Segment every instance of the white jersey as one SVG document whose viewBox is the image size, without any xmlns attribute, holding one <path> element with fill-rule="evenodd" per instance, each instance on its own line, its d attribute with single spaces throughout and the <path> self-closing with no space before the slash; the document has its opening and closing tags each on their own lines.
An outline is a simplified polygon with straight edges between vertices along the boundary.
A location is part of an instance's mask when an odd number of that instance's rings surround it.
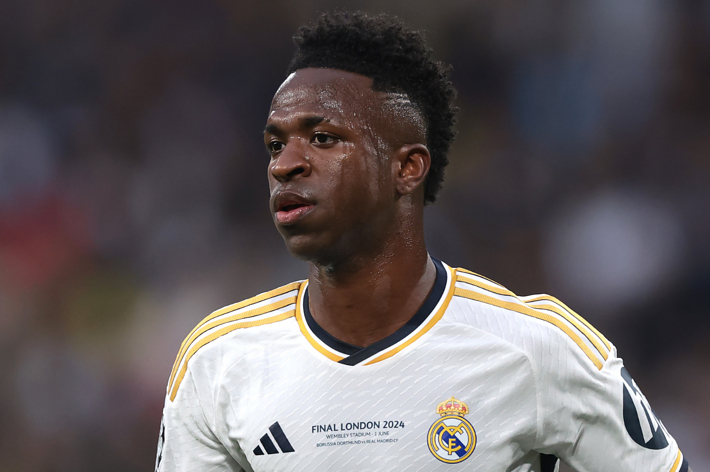
<svg viewBox="0 0 710 472">
<path fill-rule="evenodd" d="M 330 337 L 309 315 L 307 281 L 294 283 L 214 312 L 194 328 L 181 347 L 168 386 L 156 468 L 159 472 L 186 471 L 428 471 L 556 471 L 557 456 L 580 472 L 685 472 L 688 467 L 683 455 L 617 357 L 615 349 L 599 332 L 558 300 L 547 295 L 519 297 L 492 281 L 462 269 L 453 269 L 436 260 L 437 276 L 433 290 L 417 314 L 396 333 L 363 349 Z"/>
</svg>

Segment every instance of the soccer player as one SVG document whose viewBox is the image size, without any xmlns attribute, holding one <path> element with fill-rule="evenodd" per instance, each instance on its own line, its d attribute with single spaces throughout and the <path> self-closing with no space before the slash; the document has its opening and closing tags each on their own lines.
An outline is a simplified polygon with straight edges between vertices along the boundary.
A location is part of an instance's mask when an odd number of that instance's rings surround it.
<svg viewBox="0 0 710 472">
<path fill-rule="evenodd" d="M 446 68 L 433 61 L 420 33 L 408 30 L 393 17 L 340 13 L 322 16 L 314 25 L 301 28 L 295 38 L 298 48 L 287 77 L 273 98 L 263 138 L 271 158 L 268 173 L 273 220 L 291 254 L 308 262 L 308 280 L 295 282 L 216 311 L 200 322 L 181 345 L 168 385 L 156 467 L 158 471 L 486 471 L 557 471 L 558 457 L 580 472 L 688 472 L 688 465 L 675 441 L 655 415 L 608 340 L 563 303 L 548 295 L 519 297 L 495 282 L 464 269 L 453 268 L 428 254 L 423 235 L 423 210 L 440 189 L 454 132 L 453 90 Z"/>
</svg>

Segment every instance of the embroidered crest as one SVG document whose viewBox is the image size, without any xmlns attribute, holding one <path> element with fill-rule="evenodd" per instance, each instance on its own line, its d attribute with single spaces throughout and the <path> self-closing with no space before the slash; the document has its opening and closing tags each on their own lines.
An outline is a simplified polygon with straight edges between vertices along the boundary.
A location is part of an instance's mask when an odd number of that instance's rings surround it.
<svg viewBox="0 0 710 472">
<path fill-rule="evenodd" d="M 427 435 L 427 444 L 429 449 L 436 458 L 446 463 L 460 463 L 469 457 L 475 448 L 477 440 L 475 431 L 471 423 L 463 417 L 470 412 L 467 404 L 452 397 L 448 400 L 441 402 L 435 410 L 441 416 L 430 428 Z"/>
</svg>

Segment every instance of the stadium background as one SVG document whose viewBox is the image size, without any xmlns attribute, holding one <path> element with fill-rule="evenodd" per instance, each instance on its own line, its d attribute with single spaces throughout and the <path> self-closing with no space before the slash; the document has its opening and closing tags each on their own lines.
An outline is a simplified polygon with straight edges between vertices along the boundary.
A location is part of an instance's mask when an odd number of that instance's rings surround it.
<svg viewBox="0 0 710 472">
<path fill-rule="evenodd" d="M 191 327 L 211 310 L 305 275 L 304 266 L 288 256 L 267 211 L 266 156 L 260 137 L 271 97 L 280 82 L 293 49 L 290 38 L 297 26 L 335 4 L 317 0 L 253 2 L 219 0 L 3 0 L 0 4 L 0 472 L 152 471 L 165 384 L 180 342 Z M 430 251 L 447 262 L 485 274 L 521 294 L 548 292 L 560 297 L 609 336 L 669 430 L 677 437 L 694 470 L 710 470 L 710 117 L 710 1 L 693 0 L 618 1 L 352 1 L 341 6 L 396 13 L 416 27 L 425 29 L 438 59 L 453 63 L 461 113 L 447 183 L 438 203 L 427 210 Z"/>
</svg>

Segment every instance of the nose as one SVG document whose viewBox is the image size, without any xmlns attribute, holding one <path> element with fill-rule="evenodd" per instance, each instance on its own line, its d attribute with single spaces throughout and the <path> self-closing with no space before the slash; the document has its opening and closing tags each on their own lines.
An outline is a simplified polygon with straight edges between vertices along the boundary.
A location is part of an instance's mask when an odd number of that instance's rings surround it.
<svg viewBox="0 0 710 472">
<path fill-rule="evenodd" d="M 308 157 L 305 153 L 305 149 L 295 140 L 291 140 L 291 142 L 287 143 L 282 151 L 277 157 L 273 159 L 270 165 L 270 172 L 275 179 L 280 182 L 284 182 L 292 179 L 298 175 L 305 177 L 311 174 L 311 165 Z"/>
</svg>

